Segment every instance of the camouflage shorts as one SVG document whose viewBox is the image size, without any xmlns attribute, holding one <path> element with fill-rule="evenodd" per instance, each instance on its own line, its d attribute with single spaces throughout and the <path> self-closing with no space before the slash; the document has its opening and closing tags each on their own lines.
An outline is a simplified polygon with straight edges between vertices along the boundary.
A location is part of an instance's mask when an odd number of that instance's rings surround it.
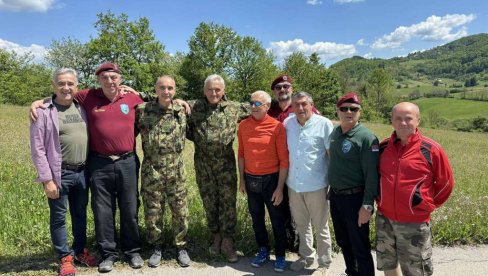
<svg viewBox="0 0 488 276">
<path fill-rule="evenodd" d="M 433 275 L 431 235 L 430 223 L 401 223 L 392 221 L 385 217 L 378 211 L 376 218 L 375 226 L 376 224 L 377 256 L 377 267 L 380 271 L 395 269 L 399 263 L 404 276 L 419 275 Z"/>
</svg>

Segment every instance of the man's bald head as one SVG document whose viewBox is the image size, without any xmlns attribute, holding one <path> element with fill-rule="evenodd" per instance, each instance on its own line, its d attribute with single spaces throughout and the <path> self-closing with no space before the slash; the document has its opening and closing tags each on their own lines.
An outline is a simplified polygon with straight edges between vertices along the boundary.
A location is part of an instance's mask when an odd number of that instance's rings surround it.
<svg viewBox="0 0 488 276">
<path fill-rule="evenodd" d="M 407 102 L 401 102 L 393 107 L 392 110 L 391 120 L 393 128 L 394 128 L 398 138 L 402 141 L 402 144 L 406 144 L 408 137 L 416 133 L 416 131 L 420 123 L 420 114 L 419 107 L 413 103 Z"/>
</svg>

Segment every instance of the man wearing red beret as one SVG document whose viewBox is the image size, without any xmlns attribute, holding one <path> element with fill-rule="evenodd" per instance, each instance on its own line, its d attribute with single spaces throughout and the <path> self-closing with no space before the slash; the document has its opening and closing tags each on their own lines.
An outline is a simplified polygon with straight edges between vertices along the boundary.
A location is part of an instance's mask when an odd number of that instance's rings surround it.
<svg viewBox="0 0 488 276">
<path fill-rule="evenodd" d="M 330 144 L 329 153 L 330 159 L 328 175 L 330 188 L 329 192 L 330 202 L 330 209 L 336 241 L 342 251 L 346 266 L 346 275 L 374 276 L 374 265 L 370 247 L 369 232 L 369 221 L 373 212 L 373 203 L 378 194 L 379 180 L 378 171 L 379 149 L 379 141 L 373 133 L 359 122 L 361 111 L 361 102 L 359 96 L 353 92 L 349 92 L 340 98 L 336 106 L 340 124 L 335 128 L 330 136 Z"/>
<path fill-rule="evenodd" d="M 268 115 L 274 118 L 283 123 L 286 118 L 288 118 L 289 114 L 293 112 L 292 104 L 292 100 L 291 96 L 293 92 L 293 80 L 290 76 L 285 74 L 281 74 L 274 79 L 271 85 L 271 89 L 275 95 L 275 99 L 271 101 L 271 105 L 268 111 Z M 285 214 L 286 216 L 286 221 L 287 233 L 289 245 L 289 249 L 293 252 L 298 252 L 299 242 L 298 238 L 298 234 L 294 228 L 292 224 L 291 213 L 289 208 L 286 208 L 287 210 Z M 283 202 L 289 207 L 288 200 L 288 196 L 287 189 L 285 189 Z M 315 107 L 312 107 L 312 111 L 316 114 L 321 114 Z"/>
</svg>

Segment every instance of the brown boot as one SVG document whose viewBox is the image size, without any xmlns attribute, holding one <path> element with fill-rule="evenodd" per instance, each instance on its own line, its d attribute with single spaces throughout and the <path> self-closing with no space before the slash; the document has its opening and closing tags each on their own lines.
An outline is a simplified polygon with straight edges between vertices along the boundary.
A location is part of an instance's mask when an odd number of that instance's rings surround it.
<svg viewBox="0 0 488 276">
<path fill-rule="evenodd" d="M 236 252 L 234 248 L 232 238 L 226 237 L 222 239 L 221 251 L 225 256 L 226 257 L 228 262 L 233 263 L 237 262 L 238 261 L 238 257 Z"/>
<path fill-rule="evenodd" d="M 217 233 L 213 234 L 214 239 L 212 244 L 209 249 L 210 254 L 215 255 L 221 254 L 220 253 L 220 251 L 222 239 L 220 233 Z"/>
</svg>

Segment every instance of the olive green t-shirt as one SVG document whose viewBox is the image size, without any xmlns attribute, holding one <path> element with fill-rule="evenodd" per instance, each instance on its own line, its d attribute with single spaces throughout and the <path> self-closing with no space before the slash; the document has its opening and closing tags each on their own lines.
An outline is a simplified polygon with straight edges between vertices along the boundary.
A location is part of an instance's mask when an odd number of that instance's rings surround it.
<svg viewBox="0 0 488 276">
<path fill-rule="evenodd" d="M 73 165 L 83 163 L 87 159 L 88 143 L 88 139 L 87 126 L 80 113 L 74 103 L 69 106 L 64 106 L 53 102 L 58 112 L 59 130 L 59 135 L 62 157 L 62 162 Z"/>
<path fill-rule="evenodd" d="M 330 137 L 330 161 L 328 174 L 330 187 L 335 190 L 340 190 L 349 189 L 357 187 L 364 187 L 364 193 L 363 204 L 373 205 L 374 200 L 377 196 L 379 187 L 378 167 L 379 155 L 379 142 L 376 136 L 368 129 L 361 124 L 358 124 L 346 133 L 342 133 L 340 125 L 335 127 Z"/>
</svg>

